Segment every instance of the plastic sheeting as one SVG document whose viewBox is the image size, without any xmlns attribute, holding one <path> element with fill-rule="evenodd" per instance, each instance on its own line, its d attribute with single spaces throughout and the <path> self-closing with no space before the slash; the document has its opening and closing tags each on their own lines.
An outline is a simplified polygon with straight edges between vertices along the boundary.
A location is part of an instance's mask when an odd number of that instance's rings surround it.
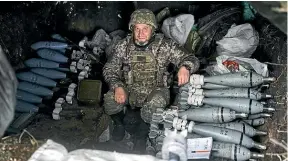
<svg viewBox="0 0 288 161">
<path fill-rule="evenodd" d="M 98 150 L 81 149 L 72 151 L 68 153 L 67 149 L 62 145 L 55 142 L 49 139 L 49 140 L 44 144 L 37 150 L 34 153 L 29 159 L 28 161 L 163 161 L 165 160 L 158 159 L 152 156 L 148 155 L 144 155 L 128 154 L 113 152 Z"/>
<path fill-rule="evenodd" d="M 11 66 L 6 57 L 3 51 L 1 45 L 0 48 L 0 97 L 0 137 L 2 137 L 5 131 L 11 122 L 14 116 L 14 111 L 16 104 L 16 94 L 18 82 L 15 75 L 14 71 Z"/>
<path fill-rule="evenodd" d="M 164 20 L 163 24 L 161 29 L 165 36 L 172 39 L 181 45 L 184 45 L 191 30 L 194 24 L 194 16 L 190 14 L 182 14 L 175 17 L 171 17 Z"/>
<path fill-rule="evenodd" d="M 218 55 L 226 55 L 231 56 L 244 57 L 249 58 L 257 48 L 259 41 L 259 36 L 257 31 L 253 28 L 251 24 L 247 23 L 245 24 L 240 25 L 236 26 L 234 23 L 228 31 L 228 33 L 220 40 L 215 43 L 218 45 L 216 49 Z"/>
<path fill-rule="evenodd" d="M 227 73 L 245 71 L 250 71 L 250 70 L 254 71 L 259 74 L 260 74 L 265 77 L 268 77 L 269 74 L 267 64 L 264 64 L 260 62 L 255 59 L 245 58 L 238 57 L 234 57 L 223 55 L 221 56 L 219 56 L 216 58 L 217 64 L 209 66 L 206 68 L 206 72 L 210 75 L 217 75 Z"/>
</svg>

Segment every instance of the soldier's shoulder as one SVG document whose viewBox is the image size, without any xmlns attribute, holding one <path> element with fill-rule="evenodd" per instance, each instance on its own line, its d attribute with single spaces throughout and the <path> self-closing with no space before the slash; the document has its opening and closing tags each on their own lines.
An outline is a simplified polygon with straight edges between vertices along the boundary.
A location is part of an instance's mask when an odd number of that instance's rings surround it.
<svg viewBox="0 0 288 161">
<path fill-rule="evenodd" d="M 166 48 L 170 48 L 175 45 L 175 41 L 167 37 L 163 34 L 162 33 L 158 33 L 157 35 L 156 33 L 156 37 L 158 37 L 162 39 L 161 44 L 161 46 Z"/>
<path fill-rule="evenodd" d="M 179 50 L 184 52 L 188 52 L 184 47 L 180 45 L 175 41 L 172 39 L 165 36 L 164 35 L 163 33 L 163 37 L 162 42 L 160 48 L 161 49 L 165 51 L 170 50 L 170 51 L 173 50 L 171 51 L 175 50 Z"/>
<path fill-rule="evenodd" d="M 126 49 L 129 42 L 131 38 L 131 36 L 129 35 L 124 38 L 118 41 L 115 46 L 115 49 L 117 49 L 120 50 L 118 49 L 122 50 Z"/>
</svg>

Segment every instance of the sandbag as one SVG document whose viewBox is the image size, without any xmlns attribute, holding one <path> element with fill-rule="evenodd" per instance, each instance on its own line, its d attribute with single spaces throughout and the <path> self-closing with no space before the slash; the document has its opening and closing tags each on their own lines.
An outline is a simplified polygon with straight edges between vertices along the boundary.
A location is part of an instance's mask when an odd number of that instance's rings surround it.
<svg viewBox="0 0 288 161">
<path fill-rule="evenodd" d="M 110 43 L 108 45 L 105 50 L 106 58 L 107 58 L 111 57 L 113 50 L 118 42 L 124 38 L 125 38 L 126 34 L 127 35 L 125 31 L 121 30 L 116 30 L 112 32 L 109 35 L 111 39 Z"/>
<path fill-rule="evenodd" d="M 247 23 L 244 24 L 236 26 L 234 23 L 228 31 L 226 35 L 220 40 L 216 42 L 217 45 L 216 50 L 218 55 L 223 55 L 241 57 L 250 58 L 253 53 L 256 49 L 259 43 L 259 35 L 257 31 L 253 28 L 251 24 Z"/>
<path fill-rule="evenodd" d="M 194 16 L 190 14 L 182 14 L 175 17 L 171 17 L 164 20 L 163 24 L 161 29 L 165 36 L 172 39 L 181 45 L 184 45 L 191 30 L 194 24 Z"/>
</svg>

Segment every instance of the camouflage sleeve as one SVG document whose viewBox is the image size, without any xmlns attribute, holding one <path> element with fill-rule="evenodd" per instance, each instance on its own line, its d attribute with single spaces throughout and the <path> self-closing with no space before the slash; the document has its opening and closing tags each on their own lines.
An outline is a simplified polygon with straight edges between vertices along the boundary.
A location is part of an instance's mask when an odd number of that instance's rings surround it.
<svg viewBox="0 0 288 161">
<path fill-rule="evenodd" d="M 199 69 L 200 64 L 198 58 L 193 54 L 188 52 L 184 47 L 180 47 L 176 42 L 172 41 L 170 43 L 170 62 L 177 66 L 179 68 L 183 66 L 188 66 L 190 68 L 190 72 L 191 74 L 195 72 Z"/>
<path fill-rule="evenodd" d="M 123 60 L 123 56 L 122 54 L 126 51 L 123 48 L 122 42 L 120 41 L 115 47 L 112 54 L 108 59 L 103 69 L 103 75 L 104 79 L 111 89 L 113 90 L 117 87 L 125 87 L 125 84 L 121 81 L 122 71 L 121 71 Z"/>
</svg>

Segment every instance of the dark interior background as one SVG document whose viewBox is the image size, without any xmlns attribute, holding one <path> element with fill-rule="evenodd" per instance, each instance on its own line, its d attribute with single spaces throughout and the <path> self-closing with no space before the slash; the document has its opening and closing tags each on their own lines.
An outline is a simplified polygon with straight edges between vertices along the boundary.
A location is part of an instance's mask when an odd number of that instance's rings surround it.
<svg viewBox="0 0 288 161">
<path fill-rule="evenodd" d="M 44 2 L 38 1 L 36 2 L 1 2 L 0 9 L 0 43 L 6 51 L 11 64 L 15 67 L 32 54 L 33 54 L 29 46 L 33 43 L 42 40 L 49 40 L 51 34 L 58 33 L 68 38 L 77 44 L 85 36 L 92 37 L 95 32 L 100 28 L 104 29 L 108 33 L 109 33 L 117 29 L 121 29 L 127 31 L 130 14 L 137 8 L 146 8 L 151 9 L 155 14 L 165 7 L 169 7 L 172 16 L 182 13 L 188 13 L 193 14 L 196 21 L 201 17 L 225 7 L 241 6 L 241 2 L 191 2 L 187 1 L 179 2 L 147 2 L 143 1 L 135 2 L 111 2 L 107 1 L 87 2 L 62 2 Z M 273 27 L 277 36 L 285 38 L 286 35 L 266 19 L 259 14 L 256 17 L 252 23 L 261 34 L 261 29 L 268 26 Z M 252 3 L 259 8 L 264 9 L 261 13 L 268 10 L 266 3 L 258 2 L 260 3 Z M 286 13 L 280 15 L 278 20 L 283 24 Z M 272 2 L 267 4 L 269 7 L 280 5 L 276 2 Z M 263 51 L 261 51 L 261 55 L 255 54 L 258 58 L 263 56 Z M 273 18 L 273 14 L 271 14 L 269 18 Z"/>
</svg>

